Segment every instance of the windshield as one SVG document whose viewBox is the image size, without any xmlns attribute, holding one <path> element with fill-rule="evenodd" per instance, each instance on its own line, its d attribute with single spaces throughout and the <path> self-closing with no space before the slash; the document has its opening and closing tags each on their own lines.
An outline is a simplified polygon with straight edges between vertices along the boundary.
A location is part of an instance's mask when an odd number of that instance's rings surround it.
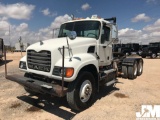
<svg viewBox="0 0 160 120">
<path fill-rule="evenodd" d="M 66 23 L 61 25 L 59 35 L 58 37 L 66 37 L 71 31 L 75 31 L 77 33 L 77 37 L 85 37 L 94 38 L 98 39 L 99 38 L 100 26 L 100 22 L 98 21 L 75 21 L 77 22 Z"/>
</svg>

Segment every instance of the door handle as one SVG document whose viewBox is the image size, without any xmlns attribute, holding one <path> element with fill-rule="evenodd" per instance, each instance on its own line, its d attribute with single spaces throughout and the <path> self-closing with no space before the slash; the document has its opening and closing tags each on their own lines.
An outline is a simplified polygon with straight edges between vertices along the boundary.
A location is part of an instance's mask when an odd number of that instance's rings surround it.
<svg viewBox="0 0 160 120">
<path fill-rule="evenodd" d="M 106 46 L 103 46 L 103 48 L 106 48 Z"/>
</svg>

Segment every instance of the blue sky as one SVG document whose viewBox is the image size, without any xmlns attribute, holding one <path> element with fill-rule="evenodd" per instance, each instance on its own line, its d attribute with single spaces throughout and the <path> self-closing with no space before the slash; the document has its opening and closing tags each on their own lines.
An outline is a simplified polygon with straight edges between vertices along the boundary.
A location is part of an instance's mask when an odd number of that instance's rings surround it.
<svg viewBox="0 0 160 120">
<path fill-rule="evenodd" d="M 81 17 L 85 18 L 87 17 L 91 17 L 91 15 L 96 14 L 102 18 L 117 17 L 117 22 L 119 30 L 119 35 L 122 42 L 138 42 L 147 43 L 151 41 L 158 41 L 158 37 L 160 37 L 160 0 L 120 0 L 122 1 L 114 0 L 100 0 L 102 1 L 94 0 L 53 0 L 26 0 L 22 1 L 18 0 L 0 0 L 0 34 L 5 40 L 6 44 L 10 43 L 14 44 L 21 35 L 24 42 L 28 42 L 33 43 L 41 39 L 46 39 L 51 38 L 52 34 L 52 29 L 58 27 L 62 22 L 66 21 L 67 17 L 72 14 L 76 17 Z M 10 33 L 8 27 L 10 25 Z M 11 37 L 9 39 L 9 32 Z"/>
</svg>

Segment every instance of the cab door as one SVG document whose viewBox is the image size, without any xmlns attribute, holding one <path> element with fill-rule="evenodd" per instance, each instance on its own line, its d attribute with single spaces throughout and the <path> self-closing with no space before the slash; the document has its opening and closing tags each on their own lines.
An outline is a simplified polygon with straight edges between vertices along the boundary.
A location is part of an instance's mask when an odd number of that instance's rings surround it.
<svg viewBox="0 0 160 120">
<path fill-rule="evenodd" d="M 99 46 L 99 58 L 100 56 L 99 62 L 99 66 L 104 66 L 109 65 L 111 64 L 112 54 L 112 43 L 110 43 L 111 41 L 111 28 L 105 25 L 103 25 L 101 33 L 101 37 L 99 43 L 100 41 Z"/>
</svg>

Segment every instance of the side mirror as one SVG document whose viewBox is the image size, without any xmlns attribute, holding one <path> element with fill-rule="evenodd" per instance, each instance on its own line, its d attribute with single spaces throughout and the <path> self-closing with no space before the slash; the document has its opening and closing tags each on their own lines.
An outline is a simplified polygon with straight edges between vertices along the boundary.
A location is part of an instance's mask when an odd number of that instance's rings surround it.
<svg viewBox="0 0 160 120">
<path fill-rule="evenodd" d="M 119 39 L 117 38 L 112 38 L 113 43 L 115 44 L 119 42 Z"/>
<path fill-rule="evenodd" d="M 71 31 L 68 35 L 68 37 L 72 40 L 73 40 L 77 37 L 77 33 L 75 31 Z"/>
</svg>

